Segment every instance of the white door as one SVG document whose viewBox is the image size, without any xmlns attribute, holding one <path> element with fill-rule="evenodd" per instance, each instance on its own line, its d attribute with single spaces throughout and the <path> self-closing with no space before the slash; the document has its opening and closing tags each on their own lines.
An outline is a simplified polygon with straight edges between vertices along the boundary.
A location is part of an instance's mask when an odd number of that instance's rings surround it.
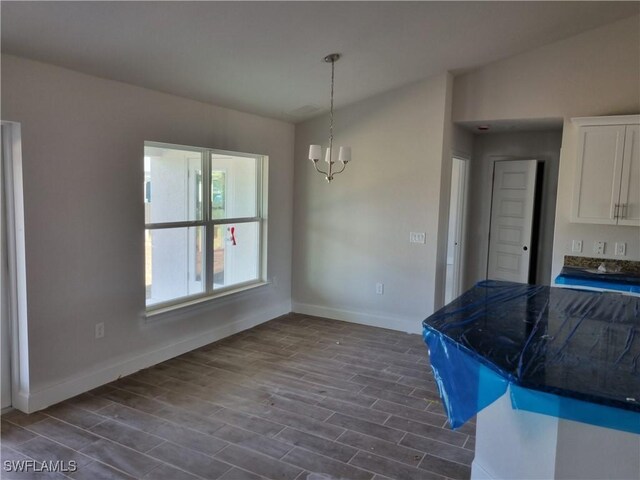
<svg viewBox="0 0 640 480">
<path fill-rule="evenodd" d="M 640 126 L 636 125 L 628 125 L 626 129 L 624 148 L 624 155 L 622 171 L 620 193 L 620 206 L 618 224 L 623 225 L 636 226 L 640 225 Z"/>
<path fill-rule="evenodd" d="M 520 160 L 518 161 L 495 161 L 494 166 L 494 175 L 491 216 L 488 267 L 487 278 L 489 279 L 528 283 L 530 260 L 532 229 L 535 195 L 537 160 Z"/>
<path fill-rule="evenodd" d="M 6 234 L 6 208 L 4 183 L 5 179 L 5 162 L 7 159 L 4 154 L 5 140 L 4 129 L 6 128 L 2 126 L 2 140 L 0 144 L 0 254 L 0 365 L 1 377 L 0 394 L 1 408 L 6 408 L 11 406 L 11 397 L 10 336 L 8 302 L 9 298 L 8 291 L 8 264 Z"/>
</svg>

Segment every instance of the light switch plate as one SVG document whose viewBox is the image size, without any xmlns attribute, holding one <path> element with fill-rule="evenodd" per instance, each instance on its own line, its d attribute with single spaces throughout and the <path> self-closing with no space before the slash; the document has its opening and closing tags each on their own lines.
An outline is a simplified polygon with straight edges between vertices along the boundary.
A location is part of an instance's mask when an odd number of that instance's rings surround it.
<svg viewBox="0 0 640 480">
<path fill-rule="evenodd" d="M 426 244 L 426 233 L 424 232 L 410 232 L 410 243 Z"/>
<path fill-rule="evenodd" d="M 581 253 L 582 251 L 583 245 L 582 240 L 573 240 L 572 245 L 572 252 L 575 253 Z"/>
<path fill-rule="evenodd" d="M 618 256 L 625 256 L 626 254 L 626 243 L 624 242 L 616 242 L 615 247 L 615 255 Z"/>
<path fill-rule="evenodd" d="M 594 244 L 593 248 L 593 252 L 594 254 L 603 255 L 605 252 L 605 247 L 606 243 L 601 241 L 595 241 Z"/>
</svg>

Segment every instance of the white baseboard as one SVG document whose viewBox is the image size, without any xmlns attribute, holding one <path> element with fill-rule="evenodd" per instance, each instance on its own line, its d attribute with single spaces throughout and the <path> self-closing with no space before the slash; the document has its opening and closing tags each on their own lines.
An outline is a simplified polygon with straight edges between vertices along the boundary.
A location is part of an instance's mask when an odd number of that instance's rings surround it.
<svg viewBox="0 0 640 480">
<path fill-rule="evenodd" d="M 208 331 L 144 353 L 117 361 L 113 364 L 96 368 L 58 383 L 48 386 L 37 391 L 28 393 L 20 392 L 14 398 L 14 407 L 27 413 L 32 413 L 125 376 L 136 372 L 208 344 L 253 327 L 290 312 L 292 307 L 288 301 L 263 310 L 253 315 L 218 326 Z"/>
<path fill-rule="evenodd" d="M 422 334 L 422 319 L 412 319 L 405 317 L 396 317 L 389 315 L 381 315 L 363 312 L 352 311 L 348 310 L 296 302 L 292 302 L 292 308 L 293 312 L 361 324 L 400 331 L 408 333 Z"/>
</svg>

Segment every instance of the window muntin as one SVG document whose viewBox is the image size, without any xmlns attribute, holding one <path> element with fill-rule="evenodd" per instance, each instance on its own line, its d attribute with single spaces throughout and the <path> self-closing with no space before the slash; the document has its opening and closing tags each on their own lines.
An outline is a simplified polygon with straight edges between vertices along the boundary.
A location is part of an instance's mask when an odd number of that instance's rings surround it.
<svg viewBox="0 0 640 480">
<path fill-rule="evenodd" d="M 144 188 L 145 210 L 146 304 L 149 311 L 192 301 L 200 297 L 213 297 L 227 291 L 262 283 L 264 279 L 264 220 L 262 210 L 264 199 L 262 172 L 265 160 L 262 156 L 239 153 L 145 142 L 145 175 Z"/>
</svg>

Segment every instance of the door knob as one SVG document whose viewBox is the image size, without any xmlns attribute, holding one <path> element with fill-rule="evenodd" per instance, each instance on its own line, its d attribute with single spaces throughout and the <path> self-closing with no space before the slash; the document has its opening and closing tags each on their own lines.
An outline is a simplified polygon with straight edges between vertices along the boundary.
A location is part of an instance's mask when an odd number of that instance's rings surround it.
<svg viewBox="0 0 640 480">
<path fill-rule="evenodd" d="M 528 250 L 528 247 L 527 246 L 523 246 L 523 250 L 526 251 Z"/>
</svg>

